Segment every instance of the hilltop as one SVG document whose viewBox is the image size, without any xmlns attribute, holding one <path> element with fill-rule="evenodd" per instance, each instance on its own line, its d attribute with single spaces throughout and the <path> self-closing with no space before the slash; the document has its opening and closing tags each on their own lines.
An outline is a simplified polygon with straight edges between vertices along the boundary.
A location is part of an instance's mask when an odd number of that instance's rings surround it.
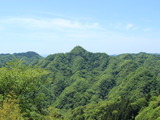
<svg viewBox="0 0 160 120">
<path fill-rule="evenodd" d="M 21 53 L 17 53 L 9 54 L 10 53 L 6 54 L 0 54 L 0 67 L 4 66 L 6 63 L 7 62 L 12 61 L 16 59 L 19 60 L 21 60 L 25 63 L 23 64 L 29 65 L 33 65 L 37 64 L 39 60 L 43 58 L 42 56 L 41 56 L 37 53 L 32 51 L 28 51 L 28 52 Z"/>
</svg>

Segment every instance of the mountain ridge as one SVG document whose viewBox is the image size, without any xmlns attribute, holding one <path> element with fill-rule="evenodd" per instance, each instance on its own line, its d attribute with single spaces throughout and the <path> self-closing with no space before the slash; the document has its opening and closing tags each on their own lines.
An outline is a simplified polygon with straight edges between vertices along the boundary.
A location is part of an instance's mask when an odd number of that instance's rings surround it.
<svg viewBox="0 0 160 120">
<path fill-rule="evenodd" d="M 43 59 L 44 58 L 37 53 L 32 51 L 28 51 L 28 52 L 17 53 L 9 54 L 10 53 L 3 54 L 5 53 L 0 54 L 0 67 L 4 66 L 8 61 L 13 61 L 14 59 L 21 60 L 25 63 L 23 64 L 32 65 L 37 64 L 39 60 Z"/>
<path fill-rule="evenodd" d="M 38 94 L 37 99 L 32 102 L 33 106 L 37 105 L 32 111 L 39 115 L 40 113 L 43 117 L 47 114 L 41 109 L 46 109 L 49 105 L 53 110 L 51 113 L 51 118 L 55 119 L 64 120 L 143 120 L 158 120 L 160 113 L 159 101 L 160 91 L 160 54 L 151 54 L 142 52 L 137 54 L 123 54 L 115 56 L 111 56 L 104 53 L 94 53 L 90 52 L 79 46 L 77 46 L 70 51 L 71 52 L 53 54 L 49 55 L 45 58 L 39 59 L 33 64 L 25 64 L 34 68 L 34 66 L 49 72 L 42 80 L 47 80 L 49 84 L 45 85 L 42 85 L 40 90 L 32 93 L 34 95 L 33 100 L 35 96 L 34 94 Z M 32 60 L 30 56 L 28 58 L 23 54 L 19 54 L 24 56 L 22 58 L 27 58 L 28 62 Z M 34 102 L 40 99 L 42 101 L 40 106 L 38 102 Z M 29 112 L 28 115 L 33 117 Z M 150 115 L 143 116 L 148 113 Z"/>
<path fill-rule="evenodd" d="M 43 60 L 39 65 L 43 68 L 52 71 L 50 75 L 52 80 L 54 81 L 52 85 L 53 89 L 53 94 L 56 96 L 53 102 L 54 107 L 61 109 L 73 109 L 72 114 L 76 111 L 78 112 L 79 106 L 84 106 L 84 107 L 80 107 L 85 111 L 85 106 L 91 104 L 97 104 L 101 101 L 116 101 L 116 104 L 123 104 L 130 105 L 134 101 L 136 101 L 142 98 L 149 99 L 148 96 L 155 96 L 159 95 L 159 90 L 160 86 L 159 81 L 158 72 L 160 68 L 160 55 L 154 54 L 143 53 L 143 52 L 136 54 L 123 54 L 115 56 L 110 56 L 105 53 L 95 53 L 89 52 L 78 46 L 74 48 L 71 52 L 65 53 L 61 53 L 50 55 Z M 138 113 L 138 109 L 137 111 L 132 111 L 135 115 L 135 118 Z M 131 119 L 129 115 L 127 118 L 122 118 L 125 120 Z M 104 116 L 109 117 L 105 112 Z M 76 119 L 71 117 L 67 119 Z M 111 106 L 110 110 L 114 111 Z M 123 108 L 115 108 L 116 109 L 125 109 Z M 117 115 L 123 114 L 119 112 Z M 110 116 L 112 119 L 114 118 Z M 129 103 L 126 102 L 129 101 Z"/>
</svg>

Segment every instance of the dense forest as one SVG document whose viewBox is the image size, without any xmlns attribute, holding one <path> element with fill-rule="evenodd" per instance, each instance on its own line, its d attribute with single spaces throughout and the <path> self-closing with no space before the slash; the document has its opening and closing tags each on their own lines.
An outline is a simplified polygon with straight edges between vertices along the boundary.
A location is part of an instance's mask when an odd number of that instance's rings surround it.
<svg viewBox="0 0 160 120">
<path fill-rule="evenodd" d="M 49 55 L 45 58 L 34 52 L 7 54 L 0 54 L 0 120 L 160 120 L 160 54 L 155 54 L 142 53 L 134 54 L 124 54 L 113 56 L 108 55 L 105 53 L 92 53 L 79 46 L 78 46 L 67 53 L 61 53 Z"/>
</svg>

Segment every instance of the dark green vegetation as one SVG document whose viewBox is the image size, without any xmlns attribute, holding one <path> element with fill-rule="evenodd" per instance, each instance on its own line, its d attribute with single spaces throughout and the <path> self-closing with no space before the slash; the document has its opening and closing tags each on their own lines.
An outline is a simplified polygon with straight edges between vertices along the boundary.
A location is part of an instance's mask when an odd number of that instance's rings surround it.
<svg viewBox="0 0 160 120">
<path fill-rule="evenodd" d="M 110 56 L 104 53 L 92 53 L 87 51 L 81 47 L 78 46 L 68 53 L 62 53 L 50 55 L 43 59 L 37 54 L 14 54 L 14 58 L 21 59 L 23 58 L 24 62 L 22 64 L 19 60 L 5 64 L 5 62 L 1 62 L 3 67 L 0 68 L 0 100 L 1 102 L 0 119 L 5 118 L 5 114 L 14 119 L 47 120 L 160 120 L 160 55 L 156 54 L 138 53 L 140 54 L 124 54 L 116 56 Z M 10 61 L 9 55 L 2 55 L 0 56 L 3 60 Z M 15 114 L 6 114 L 13 110 Z"/>
<path fill-rule="evenodd" d="M 0 67 L 4 66 L 6 63 L 7 62 L 12 61 L 16 59 L 17 60 L 23 60 L 24 64 L 27 65 L 31 65 L 32 66 L 38 63 L 40 59 L 44 58 L 42 57 L 38 54 L 34 52 L 29 51 L 31 52 L 21 53 L 7 54 L 0 54 Z"/>
</svg>

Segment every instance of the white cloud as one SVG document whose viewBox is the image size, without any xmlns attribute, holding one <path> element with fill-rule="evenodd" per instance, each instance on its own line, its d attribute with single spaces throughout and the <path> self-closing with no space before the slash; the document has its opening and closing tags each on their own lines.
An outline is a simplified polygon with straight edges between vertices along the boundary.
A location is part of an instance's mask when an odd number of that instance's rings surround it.
<svg viewBox="0 0 160 120">
<path fill-rule="evenodd" d="M 130 29 L 134 28 L 134 24 L 127 24 L 125 28 L 126 30 L 130 30 Z"/>
<path fill-rule="evenodd" d="M 140 27 L 134 24 L 128 23 L 130 24 L 122 23 L 113 23 L 109 25 L 111 26 L 111 27 L 116 30 L 139 30 L 140 28 Z"/>
<path fill-rule="evenodd" d="M 14 27 L 14 25 L 19 26 L 26 28 L 31 28 L 36 29 L 34 28 L 41 29 L 39 28 L 46 29 L 51 29 L 62 28 L 79 29 L 99 29 L 100 27 L 99 23 L 95 22 L 91 23 L 87 23 L 83 22 L 70 20 L 66 19 L 57 18 L 51 19 L 43 19 L 27 18 L 7 18 L 9 19 L 1 20 L 0 19 L 0 23 L 13 25 Z"/>
</svg>

